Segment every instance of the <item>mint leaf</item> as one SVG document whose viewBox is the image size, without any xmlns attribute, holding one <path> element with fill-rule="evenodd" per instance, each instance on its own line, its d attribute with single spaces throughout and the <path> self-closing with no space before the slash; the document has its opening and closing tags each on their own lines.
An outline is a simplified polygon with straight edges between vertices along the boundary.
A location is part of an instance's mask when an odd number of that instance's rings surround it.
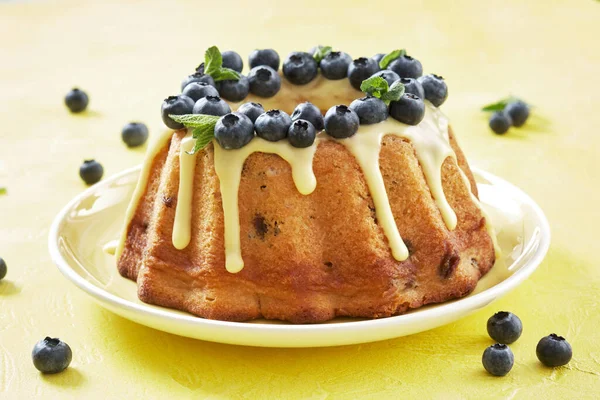
<svg viewBox="0 0 600 400">
<path fill-rule="evenodd" d="M 324 58 L 332 51 L 332 47 L 330 46 L 323 46 L 319 45 L 315 51 L 313 55 L 313 57 L 317 63 L 318 64 Z"/>
<path fill-rule="evenodd" d="M 405 86 L 398 80 L 392 84 L 388 91 L 381 96 L 381 100 L 383 100 L 388 106 L 391 101 L 397 101 L 404 95 L 405 91 Z"/>
<path fill-rule="evenodd" d="M 7 188 L 3 187 L 0 187 L 0 195 L 6 195 L 7 193 Z"/>
<path fill-rule="evenodd" d="M 531 105 L 524 101 L 514 96 L 510 96 L 508 97 L 500 100 L 494 103 L 489 104 L 485 106 L 480 111 L 489 112 L 503 111 L 508 104 L 510 103 L 519 101 L 524 103 L 531 107 Z"/>
<path fill-rule="evenodd" d="M 206 147 L 211 142 L 214 137 L 214 129 L 216 124 L 220 117 L 216 116 L 200 114 L 170 115 L 168 116 L 175 121 L 183 124 L 188 128 L 193 128 L 192 135 L 196 142 L 192 151 L 187 153 L 192 155 Z"/>
<path fill-rule="evenodd" d="M 187 154 L 192 155 L 199 151 L 203 149 L 211 142 L 214 137 L 214 130 L 215 124 L 210 124 L 200 127 L 194 128 L 192 132 L 193 138 L 197 140 L 192 151 Z"/>
<path fill-rule="evenodd" d="M 387 54 L 380 60 L 379 65 L 381 69 L 386 69 L 391 62 L 396 59 L 407 54 L 405 49 L 397 49 Z"/>
<path fill-rule="evenodd" d="M 237 72 L 228 68 L 222 67 L 222 55 L 217 46 L 212 46 L 206 50 L 205 54 L 204 69 L 204 74 L 210 75 L 215 81 L 230 80 L 239 80 L 241 75 Z"/>
<path fill-rule="evenodd" d="M 379 76 L 374 76 L 367 79 L 362 82 L 360 87 L 361 91 L 378 98 L 381 98 L 383 94 L 389 90 L 389 86 L 387 81 L 383 78 Z"/>
<path fill-rule="evenodd" d="M 221 68 L 219 71 L 212 75 L 213 78 L 216 82 L 226 80 L 239 80 L 241 76 L 240 75 L 237 71 L 227 68 Z"/>
</svg>

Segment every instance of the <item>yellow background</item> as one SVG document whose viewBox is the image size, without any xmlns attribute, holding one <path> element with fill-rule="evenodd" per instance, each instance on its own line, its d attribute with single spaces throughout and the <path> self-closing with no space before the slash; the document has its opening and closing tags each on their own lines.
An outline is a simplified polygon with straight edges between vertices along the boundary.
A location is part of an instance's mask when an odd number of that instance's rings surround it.
<svg viewBox="0 0 600 400">
<path fill-rule="evenodd" d="M 597 398 L 600 392 L 600 259 L 599 255 L 600 153 L 600 2 L 592 0 L 422 1 L 273 1 L 105 1 L 96 3 L 64 0 L 0 3 L 0 186 L 8 186 L 9 195 L 0 197 L 0 254 L 10 266 L 7 278 L 0 285 L 0 398 L 25 398 L 36 395 L 48 398 L 417 398 Z M 163 97 L 178 92 L 180 81 L 202 60 L 205 47 L 215 44 L 246 56 L 253 48 L 274 47 L 282 55 L 320 43 L 342 49 L 356 57 L 403 47 L 422 61 L 426 71 L 445 75 L 451 94 L 444 107 L 472 164 L 512 181 L 537 200 L 549 218 L 554 236 L 548 257 L 528 281 L 500 301 L 459 322 L 417 335 L 372 344 L 320 349 L 270 349 L 237 347 L 191 340 L 146 328 L 107 312 L 62 277 L 48 256 L 46 241 L 51 220 L 66 202 L 85 188 L 77 173 L 82 159 L 94 157 L 104 164 L 107 176 L 142 162 L 143 149 L 129 150 L 121 143 L 120 128 L 132 119 L 146 122 L 155 136 L 162 128 L 158 111 Z M 487 376 L 481 365 L 481 353 L 492 341 L 486 336 L 485 323 L 490 314 L 501 309 L 516 312 L 524 322 L 524 336 L 512 346 L 517 363 L 505 379 Z M 512 93 L 534 104 L 534 115 L 527 127 L 498 138 L 490 132 L 480 106 Z M 34 343 L 48 334 L 67 340 L 75 353 L 71 368 L 60 375 L 42 376 L 34 368 L 29 355 Z M 534 354 L 537 340 L 553 331 L 567 337 L 574 349 L 574 358 L 568 367 L 554 370 L 541 367 Z M 71 116 L 62 103 L 64 94 L 75 84 L 86 90 L 91 99 L 89 112 Z"/>
</svg>

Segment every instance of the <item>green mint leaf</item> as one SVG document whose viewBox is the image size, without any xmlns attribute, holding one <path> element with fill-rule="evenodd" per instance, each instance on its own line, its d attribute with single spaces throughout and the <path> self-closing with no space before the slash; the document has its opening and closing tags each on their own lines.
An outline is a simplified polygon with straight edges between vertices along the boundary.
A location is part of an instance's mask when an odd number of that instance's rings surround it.
<svg viewBox="0 0 600 400">
<path fill-rule="evenodd" d="M 222 67 L 222 56 L 217 46 L 212 46 L 206 50 L 205 55 L 204 69 L 204 73 L 212 76 L 213 74 L 218 72 Z"/>
<path fill-rule="evenodd" d="M 171 114 L 168 116 L 175 121 L 183 124 L 189 128 L 198 128 L 210 125 L 214 126 L 220 117 L 216 116 L 200 114 L 195 114 L 175 115 Z"/>
<path fill-rule="evenodd" d="M 323 46 L 319 45 L 315 51 L 313 55 L 313 57 L 317 63 L 318 64 L 324 58 L 332 51 L 332 47 L 330 46 Z"/>
<path fill-rule="evenodd" d="M 187 154 L 192 155 L 199 151 L 203 149 L 211 142 L 214 137 L 214 132 L 215 124 L 208 124 L 201 127 L 197 127 L 193 129 L 192 134 L 194 139 L 196 139 L 196 142 L 192 151 Z"/>
<path fill-rule="evenodd" d="M 489 104 L 485 106 L 480 111 L 489 112 L 503 111 L 504 109 L 509 103 L 519 101 L 523 101 L 518 98 L 514 96 L 510 96 L 508 97 L 500 100 L 494 103 Z"/>
<path fill-rule="evenodd" d="M 381 98 L 384 94 L 388 92 L 389 88 L 388 82 L 383 78 L 379 76 L 375 76 L 367 79 L 362 82 L 360 88 L 363 92 L 378 98 Z"/>
<path fill-rule="evenodd" d="M 226 80 L 238 80 L 242 77 L 241 76 L 237 71 L 227 68 L 222 68 L 215 73 L 211 75 L 216 82 Z"/>
<path fill-rule="evenodd" d="M 397 101 L 404 95 L 405 91 L 405 86 L 398 80 L 392 84 L 388 91 L 381 96 L 381 100 L 383 100 L 388 106 L 391 101 Z"/>
<path fill-rule="evenodd" d="M 7 188 L 3 187 L 0 187 L 0 195 L 6 195 L 7 193 Z"/>
<path fill-rule="evenodd" d="M 396 59 L 407 54 L 405 49 L 397 49 L 387 54 L 380 60 L 379 65 L 381 69 L 386 69 L 391 62 Z"/>
</svg>

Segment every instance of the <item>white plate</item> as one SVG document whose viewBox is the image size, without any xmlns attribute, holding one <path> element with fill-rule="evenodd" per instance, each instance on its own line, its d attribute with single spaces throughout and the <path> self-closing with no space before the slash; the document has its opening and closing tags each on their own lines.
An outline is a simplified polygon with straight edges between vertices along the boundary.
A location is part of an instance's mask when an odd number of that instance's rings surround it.
<svg viewBox="0 0 600 400">
<path fill-rule="evenodd" d="M 49 248 L 52 259 L 65 276 L 104 307 L 123 317 L 147 326 L 175 334 L 205 340 L 233 344 L 272 347 L 311 347 L 344 345 L 376 341 L 413 334 L 450 323 L 488 305 L 524 281 L 539 265 L 548 250 L 550 239 L 550 230 L 544 214 L 534 201 L 519 189 L 507 182 L 484 171 L 474 170 L 482 202 L 494 225 L 504 255 L 480 282 L 472 294 L 459 300 L 423 307 L 403 315 L 375 320 L 337 319 L 325 324 L 297 325 L 266 321 L 258 321 L 243 323 L 207 320 L 185 313 L 140 302 L 137 297 L 135 283 L 119 276 L 114 257 L 103 251 L 103 245 L 118 237 L 125 211 L 139 174 L 140 167 L 124 171 L 93 186 L 76 197 L 57 215 L 49 233 Z"/>
</svg>

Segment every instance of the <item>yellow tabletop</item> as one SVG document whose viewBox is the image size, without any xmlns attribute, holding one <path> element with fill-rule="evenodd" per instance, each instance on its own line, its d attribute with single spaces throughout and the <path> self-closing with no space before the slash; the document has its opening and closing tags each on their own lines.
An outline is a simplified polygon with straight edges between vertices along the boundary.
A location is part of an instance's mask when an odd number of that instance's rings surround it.
<svg viewBox="0 0 600 400">
<path fill-rule="evenodd" d="M 108 1 L 62 1 L 0 1 L 0 186 L 8 187 L 8 195 L 0 196 L 0 256 L 8 262 L 9 274 L 0 284 L 0 398 L 185 398 L 529 398 L 598 398 L 600 391 L 600 258 L 598 254 L 600 215 L 600 132 L 600 2 L 592 0 L 420 1 L 299 1 Z M 62 206 L 85 188 L 77 173 L 83 158 L 95 158 L 104 164 L 107 176 L 140 163 L 145 150 L 128 150 L 120 140 L 120 128 L 132 119 L 146 122 L 155 136 L 162 128 L 158 111 L 163 97 L 178 92 L 180 80 L 202 60 L 205 47 L 215 44 L 247 55 L 254 48 L 274 47 L 282 54 L 317 44 L 332 45 L 357 57 L 404 47 L 421 60 L 426 71 L 445 75 L 451 94 L 443 109 L 448 114 L 471 163 L 511 181 L 531 195 L 547 214 L 554 235 L 549 255 L 532 277 L 508 296 L 465 319 L 433 331 L 372 344 L 319 349 L 272 349 L 231 346 L 187 339 L 146 328 L 105 311 L 62 276 L 49 258 L 46 243 L 50 223 Z M 485 328 L 486 319 L 497 310 L 513 310 L 524 322 L 524 334 L 512 347 L 517 361 L 509 376 L 496 379 L 482 370 L 481 353 L 491 343 Z M 526 127 L 500 137 L 491 134 L 480 106 L 512 93 L 535 105 L 534 115 Z M 30 354 L 33 345 L 48 334 L 68 341 L 74 352 L 72 366 L 62 374 L 44 377 L 33 367 Z M 569 366 L 555 370 L 542 367 L 534 354 L 538 339 L 552 332 L 564 335 L 574 347 L 574 357 Z M 87 91 L 91 99 L 89 112 L 72 116 L 63 105 L 63 96 L 76 84 Z"/>
</svg>

